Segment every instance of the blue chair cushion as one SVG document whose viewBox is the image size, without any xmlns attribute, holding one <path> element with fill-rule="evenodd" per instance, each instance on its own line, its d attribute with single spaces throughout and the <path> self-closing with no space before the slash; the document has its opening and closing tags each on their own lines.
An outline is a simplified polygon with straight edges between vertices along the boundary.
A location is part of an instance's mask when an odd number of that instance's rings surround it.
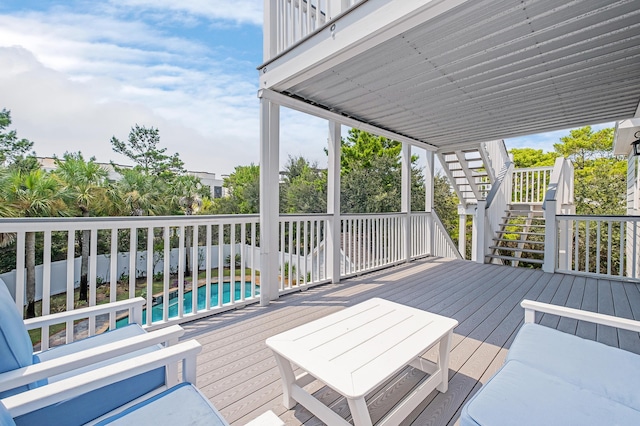
<svg viewBox="0 0 640 426">
<path fill-rule="evenodd" d="M 157 426 L 189 425 L 194 426 L 228 426 L 228 424 L 216 409 L 211 404 L 206 397 L 199 392 L 191 383 L 182 383 L 151 398 L 135 405 L 118 414 L 109 417 L 99 422 L 96 426 L 110 425 L 115 426 L 121 425 L 123 426 L 147 424 Z"/>
<path fill-rule="evenodd" d="M 31 365 L 33 364 L 33 349 L 31 341 L 23 322 L 22 317 L 15 303 L 4 282 L 0 279 L 0 373 Z M 2 392 L 0 392 L 0 399 L 37 386 L 33 384 L 18 389 Z"/>
<path fill-rule="evenodd" d="M 640 356 L 630 352 L 585 339 L 537 324 L 526 323 L 519 331 L 507 357 L 507 361 L 516 360 L 547 374 L 558 377 L 571 384 L 640 411 L 640 393 L 637 388 L 640 381 Z"/>
<path fill-rule="evenodd" d="M 588 389 L 582 388 L 557 377 L 515 360 L 511 360 L 506 363 L 496 375 L 475 394 L 463 408 L 460 419 L 461 426 L 544 425 L 640 425 L 640 413 L 634 409 L 597 394 Z M 589 376 L 590 372 L 583 372 L 584 376 Z"/>
<path fill-rule="evenodd" d="M 57 426 L 76 426 L 84 424 L 106 414 L 115 409 L 145 394 L 157 389 L 165 384 L 165 368 L 161 368 L 115 383 L 79 396 L 26 414 L 15 418 L 15 423 L 19 426 L 48 425 L 53 424 Z"/>
<path fill-rule="evenodd" d="M 0 400 L 0 426 L 15 426 L 15 422 L 6 408 L 2 403 Z"/>
</svg>

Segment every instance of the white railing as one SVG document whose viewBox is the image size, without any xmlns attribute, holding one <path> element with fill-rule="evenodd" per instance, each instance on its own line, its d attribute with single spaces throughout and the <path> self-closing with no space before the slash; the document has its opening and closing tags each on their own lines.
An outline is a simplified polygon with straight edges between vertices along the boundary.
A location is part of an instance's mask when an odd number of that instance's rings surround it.
<svg viewBox="0 0 640 426">
<path fill-rule="evenodd" d="M 75 294 L 80 284 L 81 258 L 76 254 L 84 230 L 89 232 L 88 282 L 88 306 L 139 296 L 147 299 L 143 322 L 151 327 L 161 324 L 181 322 L 257 301 L 259 296 L 258 216 L 233 215 L 229 216 L 199 216 L 92 218 L 0 219 L 0 232 L 15 234 L 15 269 L 1 276 L 14 296 L 18 307 L 26 306 L 29 299 L 39 301 L 38 313 L 43 315 L 62 310 L 71 310 L 76 307 Z M 42 253 L 36 260 L 36 289 L 27 287 L 27 248 L 33 236 Z M 113 328 L 120 319 L 112 315 L 101 323 L 91 320 L 88 325 L 88 335 L 94 334 L 96 329 Z M 66 334 L 65 340 L 73 339 L 73 324 L 69 323 L 59 332 Z M 49 345 L 45 338 L 43 346 Z"/>
<path fill-rule="evenodd" d="M 317 31 L 337 16 L 365 0 L 265 0 L 265 29 L 264 33 L 265 41 L 265 60 L 268 60 L 290 48 L 311 34 Z"/>
<path fill-rule="evenodd" d="M 539 167 L 535 168 L 514 169 L 512 175 L 512 196 L 511 203 L 542 204 L 549 184 L 551 181 L 551 175 L 554 167 Z"/>
<path fill-rule="evenodd" d="M 560 215 L 556 216 L 556 229 L 558 233 L 558 246 L 566 249 L 566 255 L 558 256 L 557 271 L 578 274 L 611 277 L 621 279 L 640 280 L 640 216 L 593 216 Z"/>
<path fill-rule="evenodd" d="M 28 299 L 36 302 L 38 316 L 83 306 L 77 302 L 81 275 L 80 247 L 84 231 L 88 231 L 89 242 L 87 294 L 88 306 L 141 296 L 146 300 L 143 323 L 152 328 L 183 322 L 260 301 L 260 228 L 258 215 L 210 216 L 12 219 L 0 219 L 0 233 L 15 234 L 15 242 L 4 250 L 5 259 L 15 255 L 12 271 L 0 275 L 14 296 L 18 307 L 26 307 Z M 436 214 L 426 213 L 349 214 L 340 216 L 340 276 L 346 277 L 382 268 L 424 256 L 461 257 Z M 332 216 L 325 214 L 309 215 L 281 215 L 279 219 L 278 254 L 278 281 L 280 294 L 332 281 L 331 273 L 328 269 L 327 234 Z M 126 323 L 127 311 L 87 323 L 88 335 Z M 27 248 L 34 235 L 38 252 L 35 262 L 35 289 L 27 289 Z M 70 322 L 52 330 L 42 329 L 43 336 L 51 335 L 57 341 L 71 341 L 75 337 L 74 324 Z M 50 343 L 45 339 L 42 344 L 45 349 Z"/>
<path fill-rule="evenodd" d="M 404 223 L 406 215 L 397 213 L 388 214 L 349 214 L 341 216 L 341 242 L 340 246 L 342 251 L 341 270 L 341 276 L 345 277 L 377 269 L 381 267 L 389 266 L 406 260 L 405 250 Z"/>
<path fill-rule="evenodd" d="M 280 259 L 279 288 L 281 292 L 305 288 L 312 284 L 326 283 L 330 278 L 327 269 L 325 239 L 330 215 L 281 215 L 280 219 L 279 254 Z"/>
</svg>

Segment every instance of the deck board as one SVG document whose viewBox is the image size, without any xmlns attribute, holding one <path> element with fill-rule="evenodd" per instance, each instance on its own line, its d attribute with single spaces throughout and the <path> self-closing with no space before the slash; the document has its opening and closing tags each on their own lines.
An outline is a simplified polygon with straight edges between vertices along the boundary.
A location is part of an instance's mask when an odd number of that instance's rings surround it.
<svg viewBox="0 0 640 426">
<path fill-rule="evenodd" d="M 198 387 L 233 425 L 242 425 L 268 410 L 272 410 L 288 425 L 314 426 L 323 424 L 299 404 L 289 411 L 282 406 L 280 377 L 272 354 L 264 342 L 268 337 L 374 297 L 380 297 L 457 319 L 459 324 L 454 331 L 449 375 L 450 381 L 449 391 L 445 394 L 434 392 L 402 423 L 416 425 L 457 425 L 461 408 L 501 366 L 509 348 L 523 321 L 523 310 L 518 304 L 525 298 L 617 315 L 622 317 L 640 319 L 640 290 L 637 284 L 559 274 L 551 274 L 536 270 L 496 265 L 484 265 L 466 261 L 430 258 L 343 280 L 337 284 L 327 284 L 284 296 L 266 307 L 254 305 L 184 324 L 186 331 L 184 339 L 195 338 L 204 346 L 198 360 Z M 542 324 L 640 353 L 640 337 L 637 333 L 621 332 L 611 329 L 546 315 L 539 319 Z M 400 399 L 414 388 L 425 374 L 408 366 L 367 397 L 374 422 L 382 418 Z M 309 391 L 347 420 L 351 419 L 346 400 L 331 389 L 316 381 L 306 386 Z M 435 359 L 435 351 L 431 351 L 426 357 Z"/>
</svg>

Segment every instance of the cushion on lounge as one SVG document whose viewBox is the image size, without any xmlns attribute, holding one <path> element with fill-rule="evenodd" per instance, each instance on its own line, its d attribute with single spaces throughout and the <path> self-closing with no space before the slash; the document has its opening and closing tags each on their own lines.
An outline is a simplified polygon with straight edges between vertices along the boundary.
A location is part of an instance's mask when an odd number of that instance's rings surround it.
<svg viewBox="0 0 640 426">
<path fill-rule="evenodd" d="M 510 360 L 501 369 L 463 408 L 460 419 L 460 426 L 492 425 L 490 426 L 513 425 L 525 426 L 530 425 L 640 425 L 640 412 L 632 408 L 597 394 L 588 389 L 579 387 L 562 379 L 515 360 Z"/>
<path fill-rule="evenodd" d="M 537 324 L 528 323 L 523 325 L 508 353 L 507 361 L 516 360 L 556 377 L 561 377 L 564 381 L 640 411 L 640 393 L 637 388 L 640 383 L 640 355 L 585 339 Z"/>
<path fill-rule="evenodd" d="M 109 425 L 121 425 L 125 426 L 146 424 L 157 426 L 191 425 L 196 426 L 228 426 L 228 424 L 205 396 L 200 393 L 191 383 L 183 383 L 157 395 L 150 399 L 137 404 L 125 410 L 121 413 L 112 416 L 99 422 L 96 426 Z"/>
<path fill-rule="evenodd" d="M 4 282 L 0 279 L 0 373 L 31 365 L 33 364 L 33 349 L 31 341 L 22 319 L 21 315 L 15 303 Z M 0 398 L 6 397 L 36 387 L 36 383 L 13 390 L 0 392 Z"/>
</svg>

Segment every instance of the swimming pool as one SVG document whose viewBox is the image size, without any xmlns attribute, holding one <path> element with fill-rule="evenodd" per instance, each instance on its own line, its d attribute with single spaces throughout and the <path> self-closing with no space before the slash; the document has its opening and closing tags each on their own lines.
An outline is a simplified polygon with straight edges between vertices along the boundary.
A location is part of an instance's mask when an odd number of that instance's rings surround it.
<svg viewBox="0 0 640 426">
<path fill-rule="evenodd" d="M 169 300 L 168 313 L 169 318 L 178 316 L 179 303 L 177 290 L 172 290 Z M 163 320 L 164 300 L 153 305 L 152 310 L 152 322 Z M 197 290 L 197 301 L 198 311 L 206 308 L 206 286 L 200 286 Z M 184 293 L 183 310 L 184 314 L 192 312 L 192 291 L 188 291 Z M 222 300 L 223 304 L 231 302 L 231 283 L 223 282 Z M 210 287 L 211 301 L 211 306 L 218 306 L 218 283 L 212 283 Z M 241 300 L 241 288 L 242 282 L 236 281 L 234 287 L 234 301 Z M 120 318 L 116 323 L 116 328 L 127 325 L 128 323 L 128 317 Z M 245 282 L 245 298 L 251 297 L 251 283 Z M 146 324 L 146 320 L 147 316 L 145 307 L 143 310 L 143 324 Z M 256 287 L 256 296 L 259 296 L 259 287 Z"/>
</svg>

